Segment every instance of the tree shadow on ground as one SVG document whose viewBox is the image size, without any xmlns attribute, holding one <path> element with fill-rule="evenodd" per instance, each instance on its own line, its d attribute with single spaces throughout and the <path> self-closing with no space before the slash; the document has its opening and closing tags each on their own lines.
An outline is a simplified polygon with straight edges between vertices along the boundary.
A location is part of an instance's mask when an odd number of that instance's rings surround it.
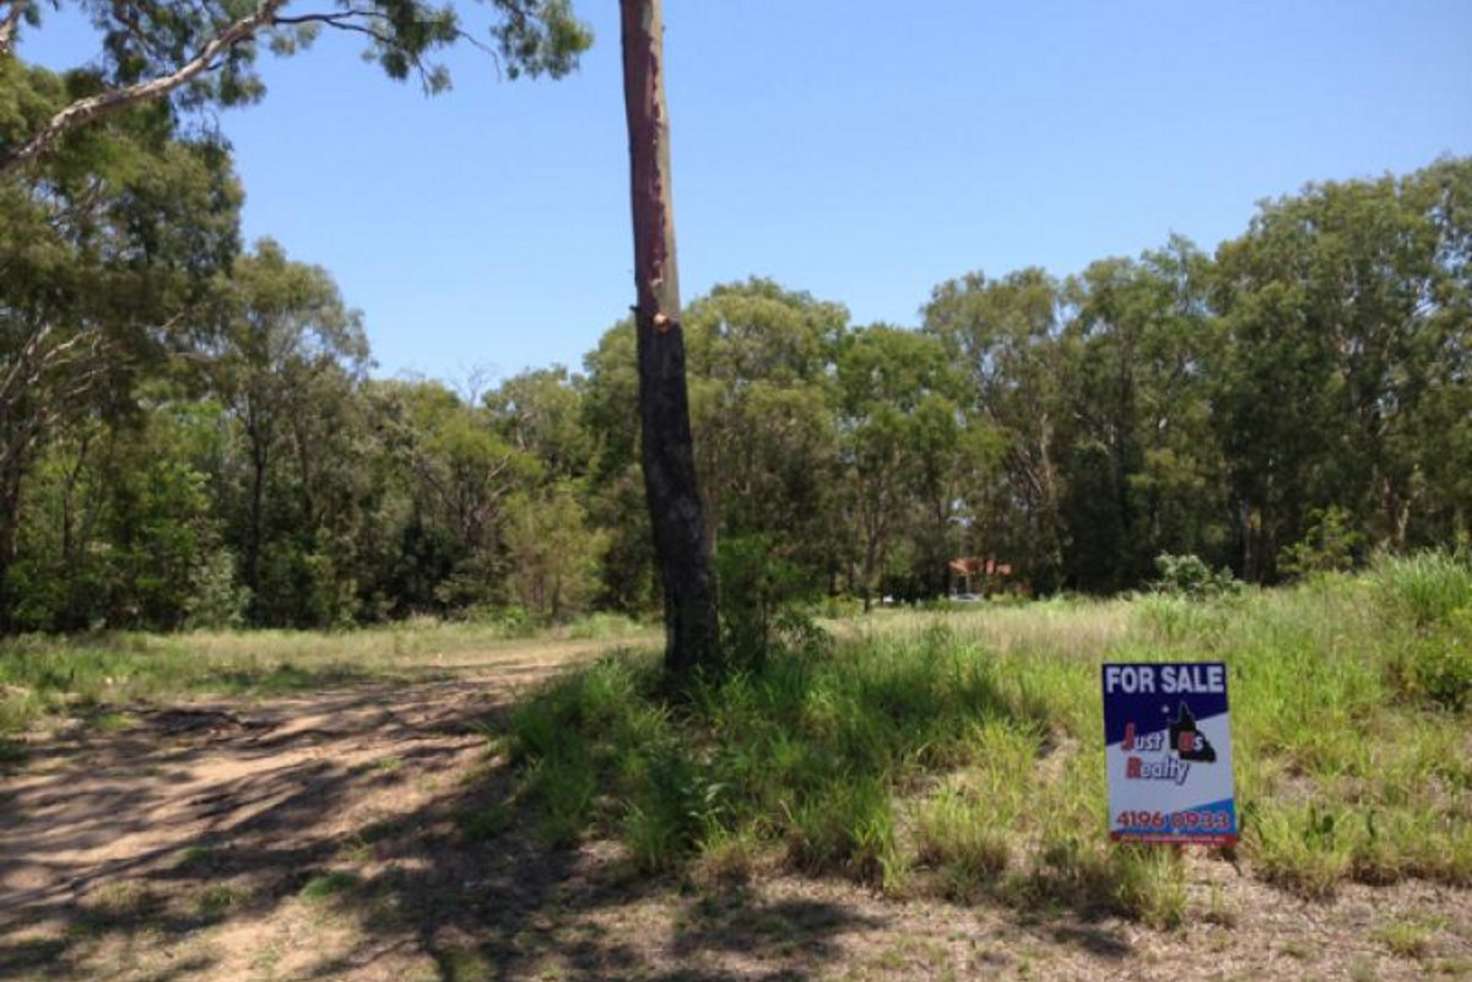
<svg viewBox="0 0 1472 982">
<path fill-rule="evenodd" d="M 698 912 L 677 916 L 674 936 L 650 949 L 650 924 L 624 929 L 600 920 L 667 894 L 677 910 L 699 904 L 667 880 L 640 880 L 599 846 L 554 851 L 543 846 L 515 802 L 515 779 L 504 761 L 485 759 L 485 729 L 506 711 L 505 693 L 477 699 L 473 683 L 442 682 L 395 690 L 375 687 L 324 693 L 272 707 L 197 706 L 140 712 L 130 729 L 108 734 L 85 729 L 32 748 L 32 764 L 8 791 L 0 826 L 0 977 L 92 978 L 110 974 L 156 979 L 219 974 L 238 970 L 238 954 L 193 943 L 216 927 L 237 922 L 267 923 L 293 909 L 298 919 L 330 921 L 334 942 L 290 969 L 292 976 L 390 975 L 403 965 L 432 966 L 439 977 L 519 977 L 555 954 L 565 973 L 584 978 L 667 973 L 708 948 L 747 952 L 762 943 L 761 917 L 794 924 L 811 951 L 821 953 L 825 936 L 863 921 L 822 903 L 743 907 L 724 931 Z M 507 817 L 496 835 L 488 835 L 470 819 L 489 813 Z"/>
<path fill-rule="evenodd" d="M 195 706 L 140 714 L 133 729 L 34 747 L 34 766 L 18 777 L 0 817 L 0 977 L 95 978 L 122 975 L 155 980 L 269 974 L 298 978 L 520 978 L 552 971 L 570 978 L 802 978 L 833 967 L 847 938 L 894 930 L 894 906 L 862 899 L 861 891 L 774 893 L 741 885 L 698 892 L 676 877 L 644 878 L 608 842 L 550 850 L 518 800 L 518 777 L 503 757 L 489 757 L 484 734 L 504 720 L 512 695 L 502 684 L 438 681 L 409 686 L 352 688 L 259 707 Z M 1060 940 L 1115 957 L 1128 952 L 1127 943 L 1091 928 Z"/>
</svg>

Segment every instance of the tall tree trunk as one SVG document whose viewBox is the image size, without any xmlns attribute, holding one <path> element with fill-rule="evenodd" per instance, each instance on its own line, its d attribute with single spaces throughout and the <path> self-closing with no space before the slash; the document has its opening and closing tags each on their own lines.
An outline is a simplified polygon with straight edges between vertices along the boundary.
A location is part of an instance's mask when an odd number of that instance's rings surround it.
<svg viewBox="0 0 1472 982">
<path fill-rule="evenodd" d="M 13 598 L 8 594 L 7 579 L 10 567 L 15 557 L 17 533 L 20 519 L 21 491 L 21 472 L 18 460 L 10 467 L 0 468 L 0 635 L 9 633 L 13 626 L 12 614 Z"/>
<path fill-rule="evenodd" d="M 245 561 L 245 582 L 251 594 L 251 605 L 254 613 L 259 612 L 259 574 L 260 558 L 263 536 L 263 508 L 267 458 L 265 449 L 257 441 L 252 448 L 252 480 L 248 519 L 249 525 Z"/>
<path fill-rule="evenodd" d="M 621 0 L 624 87 L 631 162 L 631 192 L 637 296 L 636 319 L 643 471 L 656 555 L 663 583 L 666 632 L 665 669 L 679 676 L 699 666 L 713 664 L 718 656 L 717 602 L 711 543 L 703 520 L 703 505 L 698 490 L 690 425 L 670 180 L 669 132 L 662 72 L 662 17 L 660 0 Z"/>
</svg>

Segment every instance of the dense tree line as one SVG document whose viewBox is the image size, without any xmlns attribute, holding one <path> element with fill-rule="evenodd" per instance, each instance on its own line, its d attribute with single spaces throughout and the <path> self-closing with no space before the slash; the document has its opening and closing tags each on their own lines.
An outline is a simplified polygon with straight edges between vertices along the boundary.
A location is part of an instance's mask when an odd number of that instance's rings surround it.
<svg viewBox="0 0 1472 982">
<path fill-rule="evenodd" d="M 854 325 L 845 307 L 759 279 L 719 286 L 684 309 L 690 402 L 708 531 L 723 559 L 756 555 L 814 593 L 924 597 L 945 591 L 949 558 L 986 555 L 1010 563 L 1033 589 L 1105 592 L 1141 585 L 1159 552 L 1191 553 L 1269 583 L 1325 554 L 1346 562 L 1373 550 L 1466 541 L 1472 492 L 1472 160 L 1443 160 L 1406 177 L 1316 185 L 1260 208 L 1246 232 L 1209 255 L 1180 238 L 1135 259 L 1107 258 L 1066 279 L 1032 268 L 993 278 L 977 272 L 937 285 L 914 326 Z M 659 606 L 640 463 L 633 322 L 611 327 L 582 368 L 529 370 L 479 394 L 429 380 L 376 379 L 362 323 L 324 270 L 292 259 L 278 243 L 239 241 L 240 190 L 226 148 L 208 135 L 182 131 L 169 103 L 134 105 L 62 141 L 27 181 L 0 181 L 0 625 L 11 631 L 247 624 L 332 627 L 422 614 L 558 619 L 595 607 L 643 613 Z M 0 138 L 78 97 L 81 82 L 5 60 Z"/>
</svg>

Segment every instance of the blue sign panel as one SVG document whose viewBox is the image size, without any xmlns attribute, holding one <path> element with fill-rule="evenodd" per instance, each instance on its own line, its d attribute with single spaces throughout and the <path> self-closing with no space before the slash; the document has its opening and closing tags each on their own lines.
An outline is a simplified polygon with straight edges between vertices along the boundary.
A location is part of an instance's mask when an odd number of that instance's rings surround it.
<svg viewBox="0 0 1472 982">
<path fill-rule="evenodd" d="M 1224 845 L 1236 842 L 1238 828 L 1233 785 L 1226 666 L 1219 662 L 1185 663 L 1105 663 L 1101 669 L 1110 806 L 1110 834 L 1113 839 Z"/>
</svg>

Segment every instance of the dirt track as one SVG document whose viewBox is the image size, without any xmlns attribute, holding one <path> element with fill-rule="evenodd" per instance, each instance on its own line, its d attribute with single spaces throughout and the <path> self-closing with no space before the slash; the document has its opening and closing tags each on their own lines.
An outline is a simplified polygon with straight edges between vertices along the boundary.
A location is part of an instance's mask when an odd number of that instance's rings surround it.
<svg viewBox="0 0 1472 982">
<path fill-rule="evenodd" d="M 491 661 L 468 659 L 453 668 L 456 679 L 360 687 L 254 704 L 199 702 L 129 713 L 129 727 L 115 733 L 70 726 L 50 740 L 34 741 L 26 768 L 4 779 L 0 808 L 0 973 L 63 971 L 74 954 L 107 955 L 116 938 L 156 929 L 191 934 L 237 908 L 248 909 L 292 886 L 351 847 L 364 832 L 422 815 L 437 793 L 484 758 L 484 726 L 518 689 L 602 648 L 592 642 L 531 647 L 525 658 L 498 652 Z M 72 966 L 83 977 L 102 966 L 87 956 Z M 208 974 L 228 974 L 217 963 Z"/>
<path fill-rule="evenodd" d="M 817 882 L 775 872 L 754 884 L 694 892 L 673 881 L 634 878 L 609 843 L 550 853 L 517 820 L 504 760 L 488 756 L 484 724 L 503 713 L 518 689 L 599 650 L 595 643 L 563 643 L 466 659 L 446 679 L 342 689 L 262 703 L 196 703 L 138 712 L 120 733 L 79 728 L 33 744 L 29 764 L 0 785 L 0 977 L 159 979 L 458 979 L 532 977 L 1016 977 L 1153 979 L 1301 977 L 1416 978 L 1431 969 L 1472 975 L 1472 905 L 1467 894 L 1414 883 L 1380 891 L 1355 886 L 1331 906 L 1304 904 L 1205 860 L 1192 866 L 1192 911 L 1206 910 L 1214 894 L 1232 915 L 1164 934 L 1126 922 L 879 898 L 846 882 Z M 1431 961 L 1396 955 L 1373 935 L 1391 914 L 1438 923 Z"/>
</svg>

